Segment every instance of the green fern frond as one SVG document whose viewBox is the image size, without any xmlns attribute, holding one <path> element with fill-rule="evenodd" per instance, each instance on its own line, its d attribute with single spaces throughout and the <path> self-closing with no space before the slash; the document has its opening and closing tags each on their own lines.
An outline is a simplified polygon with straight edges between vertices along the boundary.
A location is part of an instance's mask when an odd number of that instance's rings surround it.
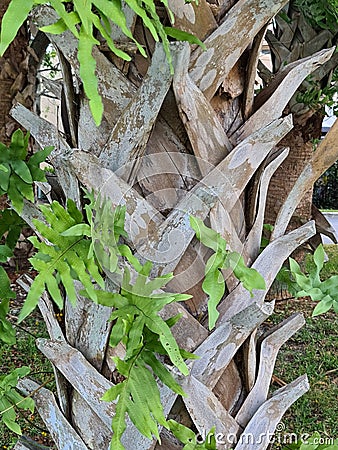
<svg viewBox="0 0 338 450">
<path fill-rule="evenodd" d="M 111 449 L 119 448 L 124 449 L 121 443 L 121 438 L 126 428 L 125 419 L 127 413 L 134 424 L 142 434 L 150 439 L 154 436 L 159 440 L 159 436 L 158 425 L 167 426 L 166 420 L 163 411 L 158 386 L 152 374 L 147 367 L 146 363 L 143 359 L 141 350 L 138 355 L 126 362 L 114 357 L 115 363 L 118 371 L 126 377 L 124 381 L 107 391 L 101 399 L 109 402 L 117 400 L 115 415 L 112 422 L 112 428 L 114 433 L 111 445 Z"/>
<path fill-rule="evenodd" d="M 33 266 L 39 273 L 33 282 L 19 317 L 20 322 L 35 308 L 43 291 L 47 289 L 52 298 L 61 310 L 63 306 L 63 298 L 59 286 L 59 282 L 63 285 L 70 301 L 74 304 L 76 300 L 76 294 L 74 286 L 74 277 L 82 283 L 88 295 L 92 300 L 97 301 L 96 291 L 93 285 L 93 280 L 103 288 L 105 283 L 99 272 L 93 256 L 88 256 L 91 241 L 85 238 L 89 227 L 83 227 L 84 233 L 80 235 L 78 226 L 82 226 L 83 217 L 72 200 L 68 200 L 66 210 L 55 200 L 51 205 L 40 207 L 47 223 L 34 219 L 34 224 L 38 232 L 43 235 L 46 241 L 41 241 L 35 236 L 29 238 L 39 253 L 29 259 Z M 72 228 L 76 230 L 73 234 L 69 232 Z"/>
</svg>

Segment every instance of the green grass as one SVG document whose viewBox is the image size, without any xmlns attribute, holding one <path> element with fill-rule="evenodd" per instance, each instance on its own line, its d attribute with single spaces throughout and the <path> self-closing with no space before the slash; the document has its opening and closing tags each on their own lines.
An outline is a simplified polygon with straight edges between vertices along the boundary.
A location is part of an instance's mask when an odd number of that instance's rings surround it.
<svg viewBox="0 0 338 450">
<path fill-rule="evenodd" d="M 47 337 L 46 329 L 43 320 L 37 311 L 22 323 L 22 328 L 16 328 L 17 332 L 17 342 L 14 346 L 0 345 L 0 355 L 1 373 L 6 374 L 14 369 L 25 365 L 30 367 L 31 371 L 29 377 L 42 384 L 43 383 L 50 381 L 46 386 L 52 390 L 54 386 L 53 379 L 53 372 L 52 367 L 48 360 L 40 353 L 35 344 L 36 337 Z M 49 444 L 48 432 L 40 418 L 39 420 L 38 414 L 30 414 L 30 412 L 20 412 L 17 416 L 17 420 L 21 427 L 24 434 L 42 444 Z M 17 435 L 9 431 L 6 426 L 0 423 L 0 449 L 9 449 L 13 448 L 18 439 Z"/>
</svg>

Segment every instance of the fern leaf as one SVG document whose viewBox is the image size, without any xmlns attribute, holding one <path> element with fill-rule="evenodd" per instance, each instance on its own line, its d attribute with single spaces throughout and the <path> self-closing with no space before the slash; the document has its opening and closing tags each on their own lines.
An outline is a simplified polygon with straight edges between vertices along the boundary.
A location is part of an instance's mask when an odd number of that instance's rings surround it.
<svg viewBox="0 0 338 450">
<path fill-rule="evenodd" d="M 179 347 L 170 330 L 167 324 L 158 316 L 154 314 L 153 316 L 147 317 L 145 323 L 148 328 L 153 332 L 159 335 L 160 341 L 167 353 L 172 363 L 179 369 L 182 374 L 187 376 L 189 375 L 189 371 L 180 353 Z"/>
<path fill-rule="evenodd" d="M 118 318 L 115 324 L 112 329 L 110 336 L 109 344 L 111 347 L 115 347 L 121 342 L 123 338 L 126 334 L 126 323 L 122 318 Z"/>
<path fill-rule="evenodd" d="M 126 18 L 124 13 L 122 9 L 122 5 L 120 0 L 117 0 L 113 2 L 109 1 L 101 0 L 93 0 L 93 4 L 99 9 L 99 11 L 103 13 L 106 18 L 110 18 L 121 30 L 129 39 L 133 40 L 141 54 L 145 57 L 147 56 L 145 51 L 141 45 L 136 40 L 127 26 Z"/>
<path fill-rule="evenodd" d="M 131 57 L 126 53 L 114 45 L 114 41 L 111 38 L 109 34 L 105 29 L 102 24 L 99 18 L 99 17 L 94 14 L 92 14 L 92 19 L 95 26 L 100 32 L 106 41 L 111 51 L 118 57 L 126 61 L 130 61 Z"/>
<path fill-rule="evenodd" d="M 145 26 L 149 30 L 153 37 L 156 42 L 160 41 L 159 40 L 158 34 L 156 28 L 153 24 L 151 20 L 148 16 L 145 10 L 138 4 L 137 0 L 125 0 L 126 4 L 141 18 Z"/>
<path fill-rule="evenodd" d="M 11 176 L 7 192 L 12 204 L 16 211 L 20 213 L 22 211 L 24 203 L 23 201 L 23 197 L 21 193 L 17 188 L 17 186 L 14 181 L 14 184 Z"/>
<path fill-rule="evenodd" d="M 86 34 L 91 35 L 93 31 L 92 22 L 91 12 L 92 2 L 87 0 L 73 0 L 74 7 L 78 15 L 86 33 Z"/>
<path fill-rule="evenodd" d="M 12 187 L 15 186 L 16 191 L 20 194 L 21 198 L 20 203 L 22 202 L 23 205 L 23 198 L 25 198 L 30 201 L 34 203 L 34 195 L 33 188 L 32 184 L 29 184 L 23 181 L 21 178 L 14 174 L 11 175 L 9 191 L 8 192 L 10 196 L 10 188 L 12 191 Z M 13 201 L 13 206 L 15 206 L 14 203 Z M 21 211 L 21 207 L 20 210 L 18 211 Z"/>
<path fill-rule="evenodd" d="M 133 321 L 133 325 L 130 330 L 128 336 L 128 344 L 126 353 L 125 360 L 132 358 L 140 349 L 143 345 L 143 330 L 145 323 L 145 319 L 143 316 L 139 316 Z"/>
<path fill-rule="evenodd" d="M 145 414 L 148 419 L 152 416 L 152 420 L 149 420 L 149 431 L 159 439 L 157 424 L 164 426 L 167 426 L 160 397 L 158 386 L 151 372 L 146 368 L 144 364 L 140 364 L 134 366 L 130 373 L 130 381 L 132 384 L 132 399 L 135 404 L 141 406 L 146 405 L 146 410 Z M 134 412 L 138 410 L 133 407 Z"/>
<path fill-rule="evenodd" d="M 11 162 L 11 166 L 13 170 L 25 183 L 29 183 L 32 184 L 33 180 L 29 168 L 26 163 L 22 160 L 16 160 Z"/>
<path fill-rule="evenodd" d="M 260 289 L 262 290 L 266 288 L 265 281 L 263 277 L 254 269 L 246 266 L 243 257 L 239 253 L 235 252 L 230 252 L 227 260 L 234 273 L 235 276 L 242 282 L 244 287 L 250 292 L 251 296 L 253 295 L 252 293 L 253 289 Z"/>
<path fill-rule="evenodd" d="M 62 236 L 63 232 L 77 225 L 75 220 L 82 220 L 82 215 L 79 211 L 75 211 L 75 203 L 69 199 L 66 211 L 58 202 L 54 202 L 49 206 L 42 206 L 41 210 L 48 224 L 46 224 L 38 220 L 34 221 L 36 228 L 49 242 L 41 242 L 35 237 L 29 238 L 39 252 L 29 260 L 35 269 L 40 272 L 33 282 L 24 305 L 19 316 L 19 321 L 23 320 L 36 306 L 42 293 L 46 288 L 59 308 L 63 308 L 63 300 L 56 276 L 63 285 L 70 301 L 76 303 L 76 294 L 73 283 L 74 276 L 82 283 L 89 297 L 97 302 L 97 297 L 92 280 L 93 279 L 102 287 L 104 287 L 104 281 L 99 273 L 93 257 L 88 257 L 90 241 L 78 233 L 79 227 L 75 231 L 75 235 Z M 81 228 L 86 232 L 89 228 Z"/>
<path fill-rule="evenodd" d="M 184 391 L 181 386 L 177 383 L 175 379 L 169 371 L 156 357 L 153 352 L 147 351 L 143 351 L 142 357 L 146 364 L 150 366 L 156 376 L 167 386 L 174 392 L 179 395 L 186 396 Z"/>
<path fill-rule="evenodd" d="M 7 171 L 3 173 L 1 173 L 0 182 L 1 195 L 7 192 L 9 184 L 10 178 L 10 173 L 11 173 L 9 164 L 5 164 L 3 165 L 7 170 Z"/>
<path fill-rule="evenodd" d="M 154 436 L 159 439 L 158 424 L 165 426 L 167 425 L 164 415 L 159 392 L 157 384 L 149 370 L 145 366 L 141 358 L 133 359 L 127 363 L 123 362 L 118 358 L 113 358 L 120 372 L 128 374 L 128 378 L 118 385 L 113 387 L 105 393 L 102 399 L 106 401 L 110 401 L 114 400 L 118 397 L 115 414 L 112 422 L 113 438 L 111 445 L 111 449 L 119 448 L 124 449 L 121 443 L 121 438 L 126 428 L 125 419 L 126 412 L 134 424 L 142 434 L 150 439 Z"/>
<path fill-rule="evenodd" d="M 110 272 L 114 273 L 116 271 L 118 262 L 118 253 L 117 243 L 121 235 L 122 236 L 128 236 L 124 230 L 125 210 L 125 206 L 114 209 L 113 210 L 111 201 L 105 200 L 103 202 L 99 196 L 98 199 L 93 203 L 92 210 L 93 217 L 92 222 L 92 231 L 91 229 L 94 250 L 97 258 L 102 267 Z"/>
<path fill-rule="evenodd" d="M 67 27 L 73 34 L 76 38 L 79 38 L 79 34 L 77 29 L 74 23 L 73 18 L 71 18 L 69 13 L 66 11 L 62 1 L 60 0 L 49 0 L 50 3 L 53 8 L 57 13 L 62 20 L 63 18 L 63 20 L 67 26 Z"/>
<path fill-rule="evenodd" d="M 242 282 L 244 287 L 252 294 L 253 289 L 265 289 L 266 287 L 264 278 L 254 269 L 246 266 L 243 258 L 239 253 L 227 251 L 226 246 L 226 242 L 219 233 L 204 225 L 203 221 L 197 218 L 190 216 L 190 224 L 195 233 L 197 238 L 206 246 L 214 250 L 215 254 L 211 256 L 207 262 L 205 270 L 206 274 L 202 287 L 204 291 L 209 296 L 208 307 L 208 311 L 209 329 L 212 329 L 215 325 L 219 315 L 217 307 L 223 296 L 225 291 L 225 282 L 221 270 L 225 268 L 231 268 L 235 276 Z"/>
<path fill-rule="evenodd" d="M 0 57 L 4 54 L 10 44 L 14 39 L 18 31 L 24 22 L 26 21 L 27 17 L 33 6 L 34 2 L 33 0 L 12 0 L 9 5 L 2 19 L 1 25 L 0 44 Z"/>
<path fill-rule="evenodd" d="M 110 446 L 110 450 L 125 450 L 125 448 L 121 442 L 121 438 L 126 428 L 125 418 L 127 411 L 127 405 L 129 393 L 125 386 L 128 382 L 126 380 L 120 383 L 122 390 L 119 394 L 119 400 L 116 405 L 115 414 L 112 421 L 112 428 L 114 432 Z"/>
<path fill-rule="evenodd" d="M 0 339 L 4 342 L 10 345 L 14 344 L 16 341 L 16 333 L 11 323 L 7 319 L 6 317 L 9 311 L 9 302 L 11 298 L 15 298 L 16 296 L 15 292 L 10 289 L 10 281 L 3 267 L 0 266 L 0 322 Z"/>
<path fill-rule="evenodd" d="M 206 50 L 206 47 L 204 43 L 195 36 L 190 33 L 174 28 L 170 27 L 169 27 L 164 27 L 164 30 L 168 36 L 180 41 L 186 41 L 190 43 L 191 44 L 196 44 L 200 46 L 203 50 Z"/>
<path fill-rule="evenodd" d="M 204 224 L 202 220 L 192 216 L 190 216 L 190 226 L 195 232 L 197 239 L 204 245 L 210 248 L 216 252 L 218 249 L 218 239 L 219 233 L 208 227 Z"/>
<path fill-rule="evenodd" d="M 208 322 L 209 330 L 212 330 L 214 327 L 218 318 L 219 314 L 217 310 L 217 307 L 223 296 L 225 291 L 225 282 L 223 276 L 219 270 L 219 267 L 215 267 L 208 271 L 203 282 L 202 287 L 203 291 L 209 296 L 208 305 Z"/>
</svg>

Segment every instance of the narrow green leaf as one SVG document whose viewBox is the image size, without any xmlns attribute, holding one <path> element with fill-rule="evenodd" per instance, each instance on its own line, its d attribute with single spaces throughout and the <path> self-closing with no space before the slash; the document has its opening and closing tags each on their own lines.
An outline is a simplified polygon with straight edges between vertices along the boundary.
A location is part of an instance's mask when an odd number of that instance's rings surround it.
<svg viewBox="0 0 338 450">
<path fill-rule="evenodd" d="M 92 54 L 93 45 L 100 44 L 97 40 L 87 34 L 86 34 L 83 25 L 80 30 L 78 49 L 78 58 L 80 65 L 80 75 L 83 85 L 85 93 L 88 98 L 91 111 L 96 125 L 99 126 L 101 122 L 103 113 L 103 105 L 102 100 L 98 92 L 98 81 L 95 73 L 96 67 L 96 61 Z"/>
<path fill-rule="evenodd" d="M 202 286 L 203 291 L 209 296 L 208 305 L 208 322 L 209 330 L 212 330 L 214 327 L 218 318 L 219 314 L 217 310 L 217 307 L 223 296 L 225 291 L 225 282 L 223 276 L 218 269 L 214 270 L 209 270 L 204 279 Z"/>
<path fill-rule="evenodd" d="M 7 163 L 3 166 L 7 168 L 7 170 L 6 172 L 1 174 L 0 179 L 0 188 L 5 192 L 7 192 L 9 184 L 10 178 L 10 167 Z"/>
<path fill-rule="evenodd" d="M 21 193 L 22 199 L 22 203 L 24 198 L 34 203 L 34 196 L 33 185 L 27 183 L 23 181 L 16 175 L 12 174 L 10 182 L 10 186 L 15 185 L 17 192 Z"/>
<path fill-rule="evenodd" d="M 118 250 L 121 256 L 125 257 L 128 261 L 134 268 L 139 274 L 142 270 L 142 266 L 143 267 L 137 258 L 133 255 L 131 250 L 128 246 L 123 244 L 118 246 Z"/>
<path fill-rule="evenodd" d="M 16 184 L 13 181 L 13 177 L 11 177 L 10 182 L 8 189 L 8 195 L 14 208 L 19 214 L 22 212 L 23 206 L 23 198 L 22 194 L 18 191 Z"/>
<path fill-rule="evenodd" d="M 23 306 L 20 312 L 18 319 L 18 323 L 20 323 L 34 310 L 38 303 L 40 298 L 43 293 L 45 289 L 44 275 L 39 274 L 34 280 L 29 291 Z"/>
<path fill-rule="evenodd" d="M 16 340 L 16 334 L 15 330 L 12 325 L 7 319 L 7 315 L 9 311 L 9 299 L 5 299 L 3 297 L 0 301 L 0 340 L 9 345 L 11 345 L 15 344 Z M 1 267 L 0 265 L 0 269 L 4 269 Z"/>
<path fill-rule="evenodd" d="M 321 282 L 320 277 L 320 272 L 324 266 L 325 252 L 322 244 L 318 246 L 313 255 L 313 260 L 315 264 L 316 268 L 316 270 L 310 274 L 313 280 L 313 283 L 315 287 L 319 286 Z"/>
<path fill-rule="evenodd" d="M 108 18 L 112 20 L 121 30 L 125 35 L 135 42 L 142 56 L 147 57 L 146 53 L 142 46 L 139 44 L 127 26 L 126 18 L 124 13 L 122 9 L 122 5 L 120 0 L 110 1 L 108 2 L 104 0 L 93 0 L 93 4 Z"/>
<path fill-rule="evenodd" d="M 159 40 L 158 34 L 156 29 L 151 20 L 146 13 L 145 9 L 141 7 L 137 1 L 138 0 L 125 0 L 126 4 L 141 18 L 145 26 L 149 30 L 153 37 L 156 42 L 160 41 Z"/>
<path fill-rule="evenodd" d="M 83 26 L 86 33 L 86 34 L 91 35 L 93 34 L 93 28 L 92 23 L 91 10 L 92 2 L 88 0 L 73 0 L 74 7 L 76 11 L 78 14 Z"/>
<path fill-rule="evenodd" d="M 145 322 L 144 316 L 140 315 L 133 321 L 133 325 L 130 330 L 128 336 L 128 344 L 126 354 L 124 359 L 127 360 L 135 355 L 139 351 L 143 344 L 143 330 Z"/>
<path fill-rule="evenodd" d="M 195 232 L 197 239 L 204 245 L 210 248 L 216 252 L 218 248 L 218 239 L 219 233 L 204 225 L 203 221 L 195 217 L 190 216 L 190 226 Z"/>
<path fill-rule="evenodd" d="M 118 318 L 115 324 L 112 329 L 110 336 L 109 345 L 114 348 L 115 347 L 119 344 L 125 335 L 126 333 L 126 323 L 122 318 Z"/>
<path fill-rule="evenodd" d="M 31 184 L 33 183 L 32 177 L 29 169 L 27 165 L 24 161 L 20 160 L 14 160 L 16 161 L 11 161 L 10 165 L 15 173 L 25 182 Z"/>
<path fill-rule="evenodd" d="M 43 150 L 35 152 L 29 159 L 27 163 L 29 167 L 30 166 L 38 166 L 40 163 L 45 162 L 46 159 L 50 154 L 53 151 L 54 147 L 52 146 L 48 146 L 43 149 Z"/>
<path fill-rule="evenodd" d="M 153 353 L 145 350 L 142 354 L 142 357 L 146 363 L 151 367 L 155 375 L 167 386 L 174 392 L 179 395 L 184 397 L 186 394 L 180 385 L 176 381 L 175 379 L 163 363 L 160 362 Z"/>
<path fill-rule="evenodd" d="M 50 25 L 46 25 L 45 27 L 41 27 L 40 30 L 48 34 L 60 34 L 69 29 L 68 28 L 68 27 L 63 19 L 60 19 L 54 23 Z M 80 19 L 78 15 L 75 11 L 72 11 L 68 13 L 68 23 L 72 23 L 74 26 L 79 24 L 80 23 Z"/>
<path fill-rule="evenodd" d="M 126 428 L 125 417 L 127 410 L 127 405 L 129 393 L 125 386 L 127 384 L 127 380 L 120 384 L 122 385 L 124 389 L 120 393 L 119 400 L 116 406 L 115 414 L 112 421 L 113 437 L 110 446 L 111 450 L 125 450 L 125 449 L 121 442 L 121 438 Z"/>
<path fill-rule="evenodd" d="M 7 415 L 6 413 L 2 415 L 2 420 L 5 425 L 6 425 L 8 429 L 15 433 L 19 435 L 22 435 L 22 433 L 20 425 L 13 420 L 9 418 L 8 417 L 8 413 Z"/>
<path fill-rule="evenodd" d="M 204 43 L 199 39 L 195 36 L 189 33 L 175 28 L 169 27 L 164 27 L 164 31 L 165 31 L 167 35 L 179 41 L 186 41 L 190 43 L 191 44 L 196 44 L 200 46 L 203 50 L 206 50 L 206 47 Z"/>
<path fill-rule="evenodd" d="M 49 0 L 50 3 L 53 8 L 57 13 L 62 20 L 63 18 L 63 20 L 67 26 L 67 27 L 73 34 L 76 38 L 79 38 L 79 34 L 77 29 L 74 23 L 74 20 L 71 14 L 66 11 L 62 1 L 60 0 Z"/>
<path fill-rule="evenodd" d="M 61 233 L 60 232 L 61 236 L 86 236 L 90 237 L 91 235 L 91 228 L 88 224 L 80 223 L 82 224 L 77 224 L 69 228 Z"/>
<path fill-rule="evenodd" d="M 187 376 L 189 375 L 189 371 L 180 353 L 179 347 L 170 330 L 167 324 L 159 317 L 154 315 L 153 317 L 146 317 L 146 324 L 149 329 L 160 336 L 160 340 L 172 363 L 180 370 L 182 374 Z"/>
<path fill-rule="evenodd" d="M 118 48 L 114 45 L 114 42 L 103 26 L 99 18 L 99 17 L 94 14 L 92 14 L 92 18 L 94 26 L 98 29 L 104 38 L 105 38 L 109 48 L 116 56 L 126 61 L 131 61 L 131 57 L 126 53 L 122 50 Z"/>
</svg>

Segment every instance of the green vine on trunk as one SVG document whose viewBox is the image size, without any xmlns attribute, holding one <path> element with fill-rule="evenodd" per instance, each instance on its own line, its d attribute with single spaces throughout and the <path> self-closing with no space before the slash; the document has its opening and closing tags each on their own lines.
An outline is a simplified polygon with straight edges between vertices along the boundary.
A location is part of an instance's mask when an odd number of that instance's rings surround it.
<svg viewBox="0 0 338 450">
<path fill-rule="evenodd" d="M 202 286 L 203 291 L 209 296 L 208 307 L 209 330 L 213 329 L 215 325 L 219 315 L 217 308 L 225 293 L 225 280 L 221 270 L 230 269 L 237 279 L 241 281 L 246 289 L 253 295 L 253 289 L 265 289 L 266 287 L 264 278 L 254 269 L 247 267 L 242 256 L 237 252 L 230 251 L 226 249 L 227 244 L 220 234 L 205 225 L 203 221 L 194 217 L 190 217 L 190 224 L 196 234 L 197 239 L 203 244 L 214 251 L 213 255 L 209 259 L 206 264 L 205 271 L 205 277 Z"/>
</svg>

